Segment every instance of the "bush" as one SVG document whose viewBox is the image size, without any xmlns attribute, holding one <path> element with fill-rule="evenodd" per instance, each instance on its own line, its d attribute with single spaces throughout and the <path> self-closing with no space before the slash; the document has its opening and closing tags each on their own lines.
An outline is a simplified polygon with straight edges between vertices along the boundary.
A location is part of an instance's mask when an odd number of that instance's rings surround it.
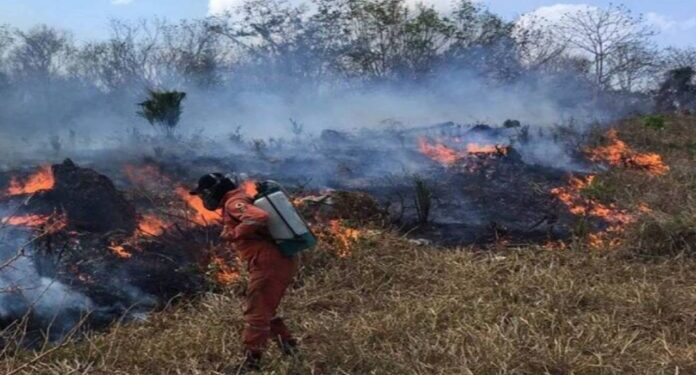
<svg viewBox="0 0 696 375">
<path fill-rule="evenodd" d="M 413 177 L 414 182 L 415 196 L 415 205 L 417 213 L 418 219 L 419 224 L 425 224 L 428 222 L 432 205 L 433 192 L 424 179 L 417 175 Z"/>
<path fill-rule="evenodd" d="M 177 91 L 157 91 L 149 90 L 149 98 L 138 104 L 142 109 L 136 113 L 145 119 L 153 126 L 158 125 L 169 136 L 173 135 L 173 131 L 179 123 L 182 112 L 181 102 L 186 98 L 186 93 Z"/>
<path fill-rule="evenodd" d="M 647 115 L 642 118 L 642 124 L 647 128 L 653 129 L 656 130 L 663 130 L 665 127 L 665 120 L 664 116 L 660 115 Z"/>
</svg>

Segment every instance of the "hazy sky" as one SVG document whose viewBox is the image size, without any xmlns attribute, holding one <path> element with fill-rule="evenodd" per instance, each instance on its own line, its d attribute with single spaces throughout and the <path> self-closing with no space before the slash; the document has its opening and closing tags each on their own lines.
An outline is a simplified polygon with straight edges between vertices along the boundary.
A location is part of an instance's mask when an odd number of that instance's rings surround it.
<svg viewBox="0 0 696 375">
<path fill-rule="evenodd" d="M 107 35 L 108 21 L 113 18 L 133 20 L 155 16 L 172 20 L 203 17 L 210 13 L 239 3 L 244 0 L 0 0 L 0 23 L 25 28 L 41 23 L 57 26 L 72 30 L 78 39 L 83 40 L 103 37 Z M 632 0 L 622 2 L 635 12 L 644 14 L 646 18 L 660 33 L 656 39 L 661 45 L 696 46 L 696 0 Z M 588 0 L 578 1 L 518 0 L 481 0 L 490 10 L 511 20 L 522 14 L 537 10 L 548 16 L 560 12 L 574 4 L 584 4 L 598 6 L 606 6 L 611 1 Z M 425 4 L 432 4 L 441 9 L 446 8 L 453 0 L 424 0 Z M 419 0 L 406 0 L 413 3 Z M 299 2 L 303 0 L 289 0 Z"/>
</svg>

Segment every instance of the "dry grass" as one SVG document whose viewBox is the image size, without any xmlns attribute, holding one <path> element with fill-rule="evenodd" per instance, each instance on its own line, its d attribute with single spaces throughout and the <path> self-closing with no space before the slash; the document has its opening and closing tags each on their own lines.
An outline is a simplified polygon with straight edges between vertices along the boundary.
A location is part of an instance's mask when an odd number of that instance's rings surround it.
<svg viewBox="0 0 696 375">
<path fill-rule="evenodd" d="M 377 240 L 363 242 L 348 259 L 339 259 L 317 251 L 308 257 L 298 284 L 286 300 L 284 310 L 303 343 L 303 356 L 296 359 L 282 359 L 274 348 L 265 363 L 269 374 L 532 374 L 669 373 L 696 373 L 696 262 L 685 260 L 646 264 L 587 252 L 552 252 L 535 249 L 511 249 L 503 258 L 461 251 L 416 248 L 389 234 Z M 149 322 L 116 327 L 110 332 L 65 346 L 23 369 L 23 374 L 220 374 L 226 364 L 239 359 L 238 332 L 242 326 L 239 298 L 232 293 L 205 295 L 200 301 L 153 315 Z M 34 354 L 26 353 L 3 361 L 0 370 L 6 373 L 29 361 Z"/>
<path fill-rule="evenodd" d="M 642 172 L 614 169 L 598 177 L 598 182 L 608 187 L 608 199 L 626 208 L 635 208 L 641 203 L 645 203 L 654 211 L 650 214 L 644 215 L 638 224 L 629 229 L 625 248 L 630 252 L 646 256 L 671 256 L 683 254 L 696 255 L 696 116 L 667 117 L 665 130 L 657 130 L 647 127 L 638 119 L 627 120 L 619 125 L 620 137 L 633 147 L 643 152 L 654 152 L 660 154 L 671 169 L 666 175 L 654 178 Z"/>
<path fill-rule="evenodd" d="M 303 355 L 293 359 L 282 358 L 274 348 L 264 361 L 267 374 L 696 374 L 696 257 L 663 256 L 650 259 L 624 256 L 625 252 L 591 252 L 580 248 L 555 252 L 535 248 L 511 249 L 495 255 L 474 252 L 415 247 L 394 234 L 386 233 L 359 242 L 349 258 L 337 258 L 320 249 L 306 254 L 300 276 L 284 304 L 284 313 L 302 340 Z M 200 300 L 153 315 L 148 322 L 114 327 L 109 333 L 92 335 L 81 341 L 68 344 L 32 362 L 37 353 L 26 352 L 0 360 L 0 373 L 46 374 L 221 374 L 225 366 L 240 359 L 241 301 L 234 291 L 202 296 Z M 688 143 L 696 137 L 693 118 L 671 119 L 664 134 L 653 135 L 635 123 L 622 124 L 624 138 L 641 150 L 662 152 L 673 170 L 666 176 L 654 179 L 628 171 L 614 171 L 600 177 L 611 186 L 615 201 L 626 206 L 645 200 L 657 212 L 634 227 L 635 238 L 627 240 L 626 251 L 633 255 L 639 249 L 649 254 L 653 244 L 670 242 L 669 250 L 683 250 L 687 244 L 668 239 L 693 229 L 695 165 Z M 648 241 L 656 233 L 667 234 L 659 241 Z M 648 224 L 657 220 L 659 231 Z"/>
</svg>

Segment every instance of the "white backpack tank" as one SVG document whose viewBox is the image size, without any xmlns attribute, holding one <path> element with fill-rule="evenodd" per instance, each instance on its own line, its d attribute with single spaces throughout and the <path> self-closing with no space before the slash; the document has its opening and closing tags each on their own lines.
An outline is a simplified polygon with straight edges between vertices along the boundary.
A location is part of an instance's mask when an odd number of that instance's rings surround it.
<svg viewBox="0 0 696 375">
<path fill-rule="evenodd" d="M 316 244 L 316 240 L 305 220 L 299 213 L 290 200 L 290 198 L 281 185 L 273 181 L 267 181 L 259 185 L 259 192 L 254 200 L 254 205 L 260 208 L 269 214 L 269 220 L 268 225 L 270 233 L 273 238 L 277 243 L 280 249 L 285 255 L 292 256 L 299 252 L 312 247 Z"/>
</svg>

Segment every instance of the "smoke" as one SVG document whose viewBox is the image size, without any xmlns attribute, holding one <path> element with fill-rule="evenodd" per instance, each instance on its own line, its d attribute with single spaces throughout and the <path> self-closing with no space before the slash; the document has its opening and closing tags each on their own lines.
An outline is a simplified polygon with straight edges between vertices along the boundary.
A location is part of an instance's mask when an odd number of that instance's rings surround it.
<svg viewBox="0 0 696 375">
<path fill-rule="evenodd" d="M 246 138 L 292 137 L 290 119 L 302 124 L 304 136 L 317 135 L 324 129 L 348 130 L 365 129 L 383 129 L 386 123 L 398 123 L 405 127 L 419 127 L 450 121 L 463 124 L 485 123 L 498 126 L 510 118 L 535 127 L 550 128 L 573 121 L 580 125 L 611 119 L 620 114 L 597 106 L 590 91 L 582 86 L 582 81 L 539 74 L 534 74 L 505 84 L 490 82 L 474 72 L 449 69 L 443 69 L 418 82 L 395 82 L 372 84 L 346 81 L 326 87 L 313 82 L 295 82 L 291 84 L 245 85 L 243 78 L 232 84 L 206 89 L 187 84 L 163 85 L 188 92 L 178 132 L 183 138 L 198 135 L 217 140 L 224 148 L 226 139 L 239 127 Z M 117 147 L 128 148 L 128 135 L 133 133 L 154 136 L 158 134 L 156 129 L 136 115 L 136 103 L 144 99 L 145 89 L 135 87 L 116 93 L 102 93 L 69 85 L 69 87 L 53 87 L 54 95 L 48 98 L 30 97 L 31 110 L 15 97 L 4 99 L 0 127 L 0 139 L 13 141 L 5 150 L 34 155 L 38 151 L 48 156 L 72 149 L 83 151 Z"/>
<path fill-rule="evenodd" d="M 100 274 L 101 279 L 98 287 L 83 291 L 62 281 L 77 277 L 65 274 L 77 272 L 76 264 L 68 265 L 61 263 L 61 255 L 42 251 L 41 239 L 32 228 L 6 226 L 3 223 L 0 227 L 0 329 L 4 329 L 14 322 L 26 321 L 27 327 L 17 327 L 25 331 L 18 339 L 26 345 L 32 346 L 40 342 L 45 335 L 51 342 L 64 339 L 69 333 L 87 327 L 104 325 L 118 319 L 141 319 L 144 314 L 157 306 L 161 301 L 128 282 L 131 276 L 129 271 L 112 266 L 102 265 L 100 269 L 91 270 L 89 277 Z M 4 204 L 0 209 L 0 218 L 11 217 L 17 210 L 10 204 Z"/>
<path fill-rule="evenodd" d="M 504 79 L 492 79 L 485 70 L 447 60 L 419 78 L 390 77 L 377 81 L 327 74 L 318 78 L 283 70 L 272 64 L 249 63 L 232 72 L 221 68 L 213 73 L 221 82 L 206 87 L 181 75 L 163 73 L 157 87 L 187 92 L 183 113 L 174 139 L 168 138 L 137 115 L 138 105 L 147 96 L 146 85 L 131 83 L 107 92 L 95 84 L 71 78 L 33 78 L 3 86 L 0 76 L 0 170 L 69 158 L 111 175 L 124 159 L 154 156 L 163 161 L 186 164 L 188 173 L 209 173 L 211 166 L 277 178 L 283 181 L 311 180 L 310 187 L 346 187 L 349 183 L 369 185 L 390 174 L 410 175 L 433 167 L 434 163 L 417 152 L 417 139 L 421 136 L 438 137 L 453 130 L 467 142 L 512 145 L 526 163 L 562 169 L 578 169 L 566 144 L 554 141 L 551 135 L 554 128 L 572 124 L 580 134 L 592 123 L 609 121 L 624 114 L 627 106 L 604 100 L 577 74 L 525 71 Z M 11 230 L 0 233 L 0 264 L 12 259 L 11 265 L 0 269 L 0 323 L 13 321 L 29 315 L 60 338 L 87 313 L 113 318 L 125 313 L 135 318 L 159 303 L 158 298 L 128 282 L 135 272 L 127 267 L 92 270 L 93 274 L 106 275 L 98 287 L 110 293 L 91 298 L 51 276 L 54 258 L 35 253 L 33 246 L 25 246 L 31 239 L 29 231 Z M 468 210 L 451 210 L 441 216 L 442 221 L 485 224 L 484 215 Z M 489 65 L 510 63 L 492 58 L 488 51 L 478 51 L 467 57 L 471 60 L 487 60 Z M 478 133 L 459 125 L 491 124 L 496 129 Z M 521 125 L 516 128 L 501 128 L 508 119 Z M 22 247 L 25 252 L 14 258 Z M 530 135 L 521 140 L 523 131 Z"/>
<path fill-rule="evenodd" d="M 290 127 L 288 119 L 292 118 L 304 124 L 309 132 L 319 132 L 325 129 L 347 130 L 365 128 L 377 128 L 386 120 L 397 121 L 408 127 L 424 126 L 449 121 L 466 124 L 471 123 L 487 123 L 498 125 L 509 119 L 515 119 L 524 123 L 547 127 L 560 124 L 567 118 L 578 118 L 589 122 L 607 117 L 607 114 L 594 110 L 576 91 L 574 95 L 576 102 L 569 106 L 558 100 L 567 96 L 572 87 L 554 88 L 544 82 L 520 82 L 503 86 L 493 86 L 472 74 L 451 71 L 441 73 L 420 84 L 405 83 L 375 85 L 367 88 L 343 88 L 318 92 L 310 87 L 276 88 L 263 92 L 239 89 L 234 91 L 192 92 L 187 103 L 182 125 L 186 127 L 197 126 L 212 133 L 223 134 L 230 131 L 233 125 L 242 125 L 250 137 L 288 136 Z"/>
<path fill-rule="evenodd" d="M 82 316 L 93 310 L 94 305 L 90 298 L 55 279 L 44 275 L 39 270 L 37 264 L 39 260 L 38 255 L 34 253 L 31 243 L 31 230 L 3 229 L 0 236 L 0 322 L 10 322 L 28 318 L 29 324 L 44 327 L 52 340 L 63 337 L 78 324 Z"/>
</svg>

